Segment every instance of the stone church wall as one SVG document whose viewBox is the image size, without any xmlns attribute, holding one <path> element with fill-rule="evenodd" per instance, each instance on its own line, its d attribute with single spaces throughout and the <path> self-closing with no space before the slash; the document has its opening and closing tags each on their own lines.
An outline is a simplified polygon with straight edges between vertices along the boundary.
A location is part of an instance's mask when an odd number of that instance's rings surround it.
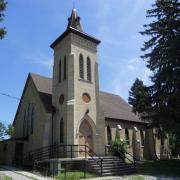
<svg viewBox="0 0 180 180">
<path fill-rule="evenodd" d="M 33 134 L 31 134 L 30 130 L 30 126 L 28 130 L 27 130 L 29 135 L 28 137 L 28 141 L 25 142 L 24 147 L 24 152 L 28 152 L 35 149 L 45 146 L 48 146 L 50 142 L 50 125 L 51 115 L 46 112 L 44 107 L 42 103 L 38 93 L 36 90 L 32 80 L 30 78 L 29 82 L 27 85 L 27 86 L 19 112 L 18 112 L 15 124 L 15 133 L 13 138 L 17 138 L 22 137 L 24 136 L 23 132 L 24 116 L 25 111 L 28 106 L 28 104 L 33 104 L 34 108 L 34 117 Z M 45 125 L 46 127 L 46 132 L 45 129 Z"/>
<path fill-rule="evenodd" d="M 137 160 L 146 159 L 153 159 L 157 156 L 156 155 L 152 134 L 153 135 L 149 129 L 148 131 L 145 123 L 142 123 L 132 122 L 120 120 L 106 119 L 105 129 L 106 137 L 106 145 L 107 143 L 107 126 L 110 126 L 111 130 L 112 141 L 116 139 L 114 138 L 118 138 L 122 140 L 125 140 L 125 130 L 127 127 L 129 134 L 129 145 L 127 145 L 127 150 L 129 153 L 134 155 L 134 156 Z M 142 130 L 144 137 L 144 145 L 143 147 L 142 138 L 140 132 L 140 130 Z M 118 129 L 118 125 L 120 125 L 122 129 Z"/>
</svg>

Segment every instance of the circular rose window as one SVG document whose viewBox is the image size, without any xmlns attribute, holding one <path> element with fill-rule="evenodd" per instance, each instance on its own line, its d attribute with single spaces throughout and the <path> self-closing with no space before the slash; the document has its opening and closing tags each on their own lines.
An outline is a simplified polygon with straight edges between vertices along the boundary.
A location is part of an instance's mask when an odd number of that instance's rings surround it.
<svg viewBox="0 0 180 180">
<path fill-rule="evenodd" d="M 91 98 L 89 94 L 87 93 L 83 93 L 82 98 L 85 103 L 86 103 L 90 102 Z"/>
<path fill-rule="evenodd" d="M 64 94 L 61 94 L 59 99 L 59 103 L 62 104 L 64 103 Z"/>
</svg>

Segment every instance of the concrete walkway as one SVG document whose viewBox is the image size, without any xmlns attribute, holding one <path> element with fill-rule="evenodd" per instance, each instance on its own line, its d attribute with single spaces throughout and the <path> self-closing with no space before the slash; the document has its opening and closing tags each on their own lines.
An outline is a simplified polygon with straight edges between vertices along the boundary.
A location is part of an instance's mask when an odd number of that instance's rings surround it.
<svg viewBox="0 0 180 180">
<path fill-rule="evenodd" d="M 44 177 L 34 174 L 30 172 L 24 171 L 14 167 L 6 166 L 0 166 L 0 175 L 4 175 L 7 176 L 12 177 L 13 180 L 53 180 L 52 178 Z M 153 180 L 180 180 L 180 177 L 172 177 L 156 176 L 158 177 L 152 176 L 142 175 L 136 174 L 138 175 L 132 175 L 120 177 L 107 177 L 91 178 L 88 180 L 132 180 L 136 179 Z"/>
<path fill-rule="evenodd" d="M 33 180 L 31 179 L 36 180 L 52 180 L 52 178 L 45 177 L 39 176 L 30 172 L 24 171 L 14 167 L 6 166 L 0 166 L 0 174 L 11 177 L 14 180 Z"/>
<path fill-rule="evenodd" d="M 115 176 L 107 177 L 91 178 L 88 180 L 135 180 L 140 179 L 140 180 L 144 178 L 144 180 L 180 180 L 180 177 L 171 177 L 157 176 L 158 177 L 152 176 L 142 175 L 136 174 L 138 175 L 132 175 L 120 177 L 121 176 L 117 177 L 119 176 L 113 177 Z"/>
</svg>

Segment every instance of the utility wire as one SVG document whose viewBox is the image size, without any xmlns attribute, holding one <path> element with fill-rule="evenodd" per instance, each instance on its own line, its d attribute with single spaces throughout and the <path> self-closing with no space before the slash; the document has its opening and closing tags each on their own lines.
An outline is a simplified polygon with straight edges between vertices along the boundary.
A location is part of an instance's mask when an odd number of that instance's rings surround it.
<svg viewBox="0 0 180 180">
<path fill-rule="evenodd" d="M 0 95 L 8 97 L 12 99 L 15 99 L 19 101 L 22 101 L 21 98 L 16 97 L 8 94 L 2 93 L 0 91 Z"/>
<path fill-rule="evenodd" d="M 32 103 L 28 101 L 24 100 L 20 99 L 22 98 L 17 97 L 4 93 L 0 92 L 0 95 L 5 96 L 9 98 L 17 100 L 21 102 L 25 102 L 30 103 L 35 105 L 35 103 Z"/>
</svg>

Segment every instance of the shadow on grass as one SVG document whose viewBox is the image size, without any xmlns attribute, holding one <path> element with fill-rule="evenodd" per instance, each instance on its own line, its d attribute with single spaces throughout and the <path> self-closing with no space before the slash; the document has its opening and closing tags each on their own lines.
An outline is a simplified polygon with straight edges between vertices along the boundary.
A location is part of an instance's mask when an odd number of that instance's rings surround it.
<svg viewBox="0 0 180 180">
<path fill-rule="evenodd" d="M 173 159 L 169 160 L 165 160 L 151 161 L 142 161 L 137 163 L 137 169 L 138 173 L 146 175 L 152 175 L 167 176 L 180 177 L 180 159 Z"/>
</svg>

